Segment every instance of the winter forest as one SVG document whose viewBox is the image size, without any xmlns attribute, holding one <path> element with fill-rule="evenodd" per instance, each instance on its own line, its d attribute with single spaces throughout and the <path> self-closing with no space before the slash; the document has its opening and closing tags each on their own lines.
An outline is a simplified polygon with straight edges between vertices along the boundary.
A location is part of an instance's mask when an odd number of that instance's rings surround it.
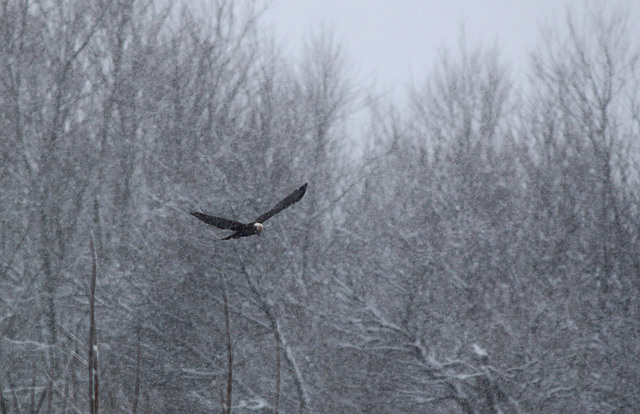
<svg viewBox="0 0 640 414">
<path fill-rule="evenodd" d="M 640 90 L 639 42 L 623 7 L 592 6 L 567 10 L 561 25 L 541 27 L 541 43 L 530 55 L 526 74 L 514 74 L 498 49 L 460 38 L 459 47 L 443 51 L 427 78 L 405 88 L 401 104 L 357 78 L 356 61 L 330 30 L 310 34 L 298 56 L 286 56 L 260 20 L 265 4 L 259 1 L 204 0 L 200 2 L 148 0 L 3 0 L 0 13 L 0 413 L 633 413 L 640 409 Z M 191 208 L 247 222 L 307 181 L 310 187 L 301 201 L 267 222 L 263 235 L 221 242 L 227 234 L 187 215 Z"/>
</svg>

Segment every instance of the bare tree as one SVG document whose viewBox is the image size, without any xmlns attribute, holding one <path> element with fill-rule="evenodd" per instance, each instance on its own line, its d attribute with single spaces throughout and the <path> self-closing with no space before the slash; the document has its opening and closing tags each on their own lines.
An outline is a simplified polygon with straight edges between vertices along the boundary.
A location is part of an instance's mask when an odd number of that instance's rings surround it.
<svg viewBox="0 0 640 414">
<path fill-rule="evenodd" d="M 582 409 L 609 410 L 632 405 L 635 398 L 630 390 L 622 391 L 607 374 L 617 370 L 612 364 L 637 365 L 637 359 L 621 349 L 628 349 L 626 327 L 637 311 L 625 306 L 627 295 L 637 291 L 637 246 L 633 241 L 635 219 L 629 213 L 636 192 L 630 184 L 637 179 L 637 172 L 630 168 L 638 153 L 633 144 L 633 109 L 637 97 L 627 91 L 637 81 L 638 49 L 633 43 L 630 24 L 622 9 L 609 9 L 593 3 L 583 11 L 569 11 L 566 20 L 566 32 L 548 29 L 543 47 L 534 54 L 533 101 L 530 105 L 531 135 L 537 138 L 530 171 L 536 202 L 536 214 L 540 221 L 539 250 L 545 252 L 537 267 L 550 277 L 548 281 L 562 291 L 562 305 L 549 305 L 563 323 L 576 327 L 575 332 L 563 339 L 566 348 L 558 354 L 558 358 L 576 361 L 574 391 L 565 396 Z M 603 379 L 598 381 L 586 373 L 595 371 L 602 372 Z M 581 311 L 584 301 L 590 304 L 588 314 Z M 559 381 L 568 387 L 566 378 Z"/>
</svg>

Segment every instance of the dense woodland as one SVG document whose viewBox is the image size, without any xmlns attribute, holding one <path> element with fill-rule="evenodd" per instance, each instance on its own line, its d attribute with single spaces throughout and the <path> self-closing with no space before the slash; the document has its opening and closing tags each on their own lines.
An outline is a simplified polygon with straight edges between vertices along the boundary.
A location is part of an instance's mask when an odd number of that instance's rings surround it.
<svg viewBox="0 0 640 414">
<path fill-rule="evenodd" d="M 632 413 L 640 409 L 640 77 L 638 59 L 640 45 L 623 7 L 600 6 L 568 11 L 559 24 L 542 27 L 540 46 L 532 51 L 527 74 L 513 74 L 497 49 L 460 39 L 458 47 L 444 51 L 427 78 L 408 88 L 403 103 L 394 102 L 357 77 L 355 61 L 331 32 L 311 33 L 298 57 L 285 56 L 260 19 L 264 4 L 215 0 L 182 3 L 152 0 L 3 0 L 0 9 L 0 413 L 199 413 L 203 412 L 370 413 Z M 269 221 L 262 236 L 222 242 L 227 233 L 202 224 L 186 213 L 191 207 L 240 220 L 250 220 L 307 180 L 310 188 L 302 201 Z"/>
</svg>

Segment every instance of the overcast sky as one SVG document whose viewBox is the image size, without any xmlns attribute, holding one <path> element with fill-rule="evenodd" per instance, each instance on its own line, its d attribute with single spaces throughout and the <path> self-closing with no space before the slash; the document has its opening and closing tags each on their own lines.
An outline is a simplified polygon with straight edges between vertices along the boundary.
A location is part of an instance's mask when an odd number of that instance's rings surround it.
<svg viewBox="0 0 640 414">
<path fill-rule="evenodd" d="M 487 46 L 497 45 L 504 60 L 514 73 L 521 73 L 527 66 L 529 54 L 538 41 L 540 24 L 546 21 L 562 21 L 568 3 L 583 7 L 587 0 L 274 0 L 264 16 L 264 22 L 274 30 L 287 52 L 293 53 L 300 48 L 304 37 L 319 29 L 323 24 L 334 29 L 335 35 L 344 47 L 350 62 L 355 65 L 359 79 L 364 81 L 375 80 L 377 85 L 385 89 L 401 87 L 411 82 L 421 82 L 433 67 L 443 46 L 449 49 L 456 48 L 463 23 L 468 44 L 472 46 L 480 44 Z M 639 28 L 640 0 L 633 0 L 625 2 L 600 0 L 612 5 L 624 4 L 631 12 L 633 26 Z"/>
</svg>

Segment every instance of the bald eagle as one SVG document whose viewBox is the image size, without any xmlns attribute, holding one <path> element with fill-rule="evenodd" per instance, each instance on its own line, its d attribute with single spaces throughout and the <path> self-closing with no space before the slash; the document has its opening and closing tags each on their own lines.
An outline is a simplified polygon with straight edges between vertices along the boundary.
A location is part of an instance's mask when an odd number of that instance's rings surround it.
<svg viewBox="0 0 640 414">
<path fill-rule="evenodd" d="M 222 229 L 235 231 L 232 234 L 222 239 L 223 240 L 236 239 L 262 233 L 264 227 L 262 223 L 298 201 L 304 196 L 308 183 L 305 184 L 290 194 L 278 203 L 275 207 L 261 215 L 255 221 L 248 223 L 243 223 L 228 219 L 208 215 L 201 212 L 191 211 L 190 214 L 202 221 L 208 224 Z"/>
</svg>

